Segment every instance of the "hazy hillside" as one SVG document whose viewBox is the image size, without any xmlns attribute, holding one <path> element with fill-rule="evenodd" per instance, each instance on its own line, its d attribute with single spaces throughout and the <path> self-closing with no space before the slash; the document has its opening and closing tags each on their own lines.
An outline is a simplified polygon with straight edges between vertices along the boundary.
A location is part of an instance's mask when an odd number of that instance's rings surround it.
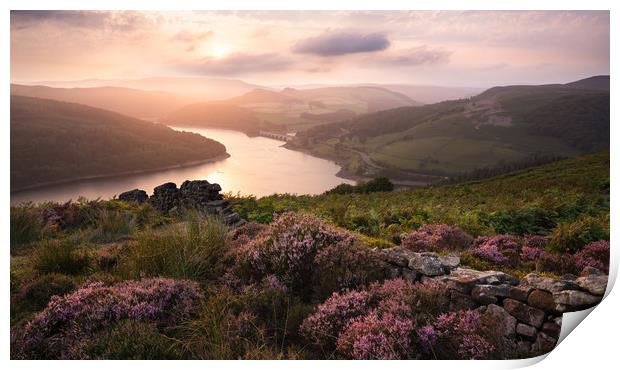
<svg viewBox="0 0 620 370">
<path fill-rule="evenodd" d="M 11 94 L 15 95 L 49 99 L 82 104 L 113 111 L 139 118 L 154 118 L 163 116 L 192 102 L 191 98 L 167 92 L 138 90 L 122 87 L 101 87 L 79 88 L 56 88 L 45 86 L 32 86 L 11 84 Z"/>
<path fill-rule="evenodd" d="M 423 104 L 431 104 L 447 100 L 451 100 L 471 97 L 481 93 L 485 89 L 474 87 L 444 86 L 418 85 L 398 84 L 363 84 L 363 86 L 376 86 L 385 88 L 395 92 L 403 94 L 413 100 Z"/>
<path fill-rule="evenodd" d="M 583 89 L 567 85 L 520 86 L 495 87 L 470 99 L 456 100 L 418 107 L 404 107 L 360 116 L 351 120 L 322 126 L 298 134 L 297 140 L 289 145 L 297 146 L 321 156 L 337 159 L 351 172 L 361 173 L 382 168 L 387 168 L 431 174 L 453 174 L 520 160 L 536 155 L 571 156 L 609 148 L 609 93 L 605 91 Z"/>
<path fill-rule="evenodd" d="M 116 113 L 87 106 L 50 100 L 18 96 L 11 96 L 11 189 L 15 190 L 50 182 L 64 181 L 93 176 L 110 175 L 131 171 L 149 170 L 209 159 L 225 154 L 226 148 L 220 143 L 193 133 L 177 132 L 165 126 L 136 119 Z"/>
<path fill-rule="evenodd" d="M 196 104 L 183 108 L 167 116 L 164 121 L 170 124 L 183 124 L 189 122 L 206 126 L 223 126 L 245 131 L 258 128 L 274 131 L 301 131 L 320 124 L 334 122 L 370 112 L 404 106 L 411 106 L 419 104 L 406 96 L 383 88 L 375 87 L 325 87 L 321 88 L 300 90 L 289 88 L 278 91 L 257 89 L 233 98 L 210 103 Z"/>
<path fill-rule="evenodd" d="M 229 104 L 219 103 L 210 103 L 198 103 L 187 106 L 173 112 L 162 119 L 161 122 L 166 124 L 205 127 L 219 127 L 240 130 L 246 132 L 255 132 L 258 128 L 259 121 L 251 110 L 241 107 Z"/>
<path fill-rule="evenodd" d="M 216 100 L 231 98 L 261 87 L 257 85 L 247 83 L 243 81 L 234 79 L 216 78 L 195 76 L 191 77 L 153 77 L 137 79 L 127 79 L 109 80 L 95 79 L 76 81 L 47 81 L 39 82 L 38 84 L 47 86 L 58 87 L 90 87 L 113 86 L 123 87 L 135 89 L 157 91 L 163 91 L 180 94 L 186 96 L 191 96 L 199 101 Z"/>
</svg>

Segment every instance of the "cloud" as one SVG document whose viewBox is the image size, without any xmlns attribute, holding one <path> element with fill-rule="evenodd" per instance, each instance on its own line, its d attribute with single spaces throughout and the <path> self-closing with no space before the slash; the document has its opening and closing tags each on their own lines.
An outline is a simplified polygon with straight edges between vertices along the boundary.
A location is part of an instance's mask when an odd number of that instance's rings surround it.
<svg viewBox="0 0 620 370">
<path fill-rule="evenodd" d="M 11 10 L 11 27 L 20 29 L 43 22 L 49 22 L 62 23 L 79 27 L 95 27 L 103 25 L 109 13 L 86 11 L 49 10 Z"/>
<path fill-rule="evenodd" d="M 313 54 L 321 56 L 334 56 L 357 53 L 362 53 L 380 51 L 386 49 L 391 45 L 385 34 L 379 33 L 362 34 L 348 31 L 329 31 L 329 30 L 320 35 L 305 39 L 298 42 L 293 47 L 293 52 L 304 54 Z"/>
<path fill-rule="evenodd" d="M 414 66 L 427 64 L 428 65 L 439 64 L 448 62 L 452 53 L 446 50 L 438 48 L 430 48 L 425 45 L 402 51 L 396 54 L 373 59 L 374 64 L 384 64 L 402 66 Z"/>
<path fill-rule="evenodd" d="M 177 68 L 186 73 L 201 75 L 230 75 L 243 74 L 255 72 L 262 72 L 281 71 L 287 69 L 292 65 L 291 60 L 274 53 L 256 54 L 235 53 L 223 58 L 204 58 L 192 63 L 177 64 Z"/>
<path fill-rule="evenodd" d="M 142 29 L 158 22 L 158 19 L 152 19 L 143 13 L 132 11 L 120 11 L 116 12 L 102 11 L 60 10 L 11 10 L 11 29 L 16 30 L 39 26 L 42 23 L 48 23 L 58 25 L 62 27 L 75 27 L 80 28 L 103 29 L 116 32 L 124 32 Z"/>
<path fill-rule="evenodd" d="M 205 40 L 213 36 L 214 32 L 212 31 L 198 32 L 194 32 L 187 30 L 182 30 L 174 35 L 170 40 L 177 41 L 187 43 L 192 43 Z"/>
</svg>

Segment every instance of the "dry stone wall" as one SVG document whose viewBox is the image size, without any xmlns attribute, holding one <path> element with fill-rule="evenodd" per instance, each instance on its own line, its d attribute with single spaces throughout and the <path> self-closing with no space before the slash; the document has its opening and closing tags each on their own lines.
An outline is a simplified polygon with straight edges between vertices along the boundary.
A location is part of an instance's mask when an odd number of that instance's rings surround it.
<svg viewBox="0 0 620 370">
<path fill-rule="evenodd" d="M 441 256 L 432 252 L 417 253 L 398 246 L 393 248 L 378 250 L 391 267 L 390 273 L 393 278 L 401 277 L 413 281 L 437 281 L 447 288 L 453 310 L 468 309 L 478 309 L 485 315 L 491 315 L 503 325 L 505 338 L 523 351 L 534 352 L 548 352 L 554 348 L 559 338 L 563 313 L 582 310 L 594 306 L 600 302 L 605 292 L 608 276 L 593 268 L 585 268 L 581 276 L 565 275 L 560 280 L 531 273 L 520 280 L 508 274 L 497 271 L 481 271 L 460 267 L 460 258 L 456 256 Z"/>
<path fill-rule="evenodd" d="M 143 203 L 148 202 L 156 209 L 165 214 L 172 214 L 182 208 L 192 208 L 207 213 L 221 216 L 228 225 L 236 227 L 244 224 L 247 222 L 240 218 L 238 214 L 233 211 L 228 201 L 224 199 L 220 193 L 221 189 L 220 185 L 215 183 L 212 184 L 205 180 L 188 180 L 183 182 L 179 189 L 175 183 L 169 182 L 158 186 L 154 188 L 153 194 L 150 198 L 144 190 L 134 189 L 120 194 L 118 198 L 124 201 Z"/>
</svg>

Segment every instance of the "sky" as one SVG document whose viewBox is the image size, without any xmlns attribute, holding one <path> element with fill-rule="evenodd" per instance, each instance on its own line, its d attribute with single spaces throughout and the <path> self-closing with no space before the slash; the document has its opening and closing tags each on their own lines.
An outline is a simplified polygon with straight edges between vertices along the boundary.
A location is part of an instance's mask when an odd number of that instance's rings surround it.
<svg viewBox="0 0 620 370">
<path fill-rule="evenodd" d="M 535 84 L 567 82 L 594 75 L 610 74 L 610 20 L 608 11 L 232 11 L 159 12 L 112 11 L 11 11 L 11 81 L 21 83 L 94 79 L 121 79 L 160 76 L 202 76 L 237 79 L 263 85 L 382 83 L 484 87 L 513 84 Z"/>
</svg>

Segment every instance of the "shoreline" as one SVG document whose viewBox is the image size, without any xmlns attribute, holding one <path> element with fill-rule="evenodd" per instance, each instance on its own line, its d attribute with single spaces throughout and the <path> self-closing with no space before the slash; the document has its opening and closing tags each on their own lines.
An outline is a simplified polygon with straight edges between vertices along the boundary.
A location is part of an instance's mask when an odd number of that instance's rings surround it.
<svg viewBox="0 0 620 370">
<path fill-rule="evenodd" d="M 356 174 L 348 171 L 344 166 L 341 159 L 327 156 L 323 156 L 310 152 L 309 150 L 285 143 L 283 146 L 287 149 L 300 152 L 318 158 L 328 160 L 338 165 L 340 169 L 336 174 L 337 177 L 347 180 L 354 181 L 358 184 L 359 182 L 371 180 L 378 176 L 369 176 Z M 428 181 L 415 180 L 408 178 L 388 177 L 389 179 L 394 185 L 396 189 L 409 189 L 422 187 L 430 185 L 434 182 Z M 431 175 L 415 174 L 411 174 L 415 176 L 436 177 Z"/>
<path fill-rule="evenodd" d="M 23 192 L 54 186 L 94 180 L 115 178 L 120 177 L 143 174 L 169 170 L 195 166 L 207 163 L 217 162 L 231 157 L 229 153 L 226 152 L 217 156 L 202 160 L 197 160 L 185 162 L 178 164 L 149 169 L 127 171 L 110 174 L 89 176 L 85 176 L 73 179 L 52 181 L 30 186 L 10 190 L 10 194 L 17 194 Z"/>
</svg>

